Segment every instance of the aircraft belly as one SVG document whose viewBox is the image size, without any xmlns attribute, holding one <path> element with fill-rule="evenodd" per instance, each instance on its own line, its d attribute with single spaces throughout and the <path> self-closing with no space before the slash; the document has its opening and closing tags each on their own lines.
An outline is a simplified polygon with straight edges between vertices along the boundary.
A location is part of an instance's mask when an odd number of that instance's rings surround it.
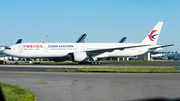
<svg viewBox="0 0 180 101">
<path fill-rule="evenodd" d="M 136 50 L 130 51 L 132 50 L 127 50 L 129 51 L 115 51 L 108 54 L 109 57 L 124 57 L 135 56 L 139 55 L 139 52 Z"/>
</svg>

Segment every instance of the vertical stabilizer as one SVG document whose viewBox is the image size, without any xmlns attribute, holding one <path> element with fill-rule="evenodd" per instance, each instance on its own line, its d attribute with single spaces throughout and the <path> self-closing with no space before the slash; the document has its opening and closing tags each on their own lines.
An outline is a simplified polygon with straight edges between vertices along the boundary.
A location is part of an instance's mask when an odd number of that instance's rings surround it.
<svg viewBox="0 0 180 101">
<path fill-rule="evenodd" d="M 120 43 L 124 43 L 126 41 L 127 37 L 123 37 L 119 42 Z"/>
<path fill-rule="evenodd" d="M 163 24 L 163 22 L 158 22 L 156 25 L 149 33 L 144 39 L 141 43 L 150 44 L 156 45 L 158 38 L 160 34 L 161 29 Z"/>
<path fill-rule="evenodd" d="M 22 39 L 20 39 L 15 43 L 18 44 L 22 42 Z"/>
<path fill-rule="evenodd" d="M 86 39 L 87 34 L 82 34 L 76 42 L 77 43 L 84 43 L 85 37 Z"/>
</svg>

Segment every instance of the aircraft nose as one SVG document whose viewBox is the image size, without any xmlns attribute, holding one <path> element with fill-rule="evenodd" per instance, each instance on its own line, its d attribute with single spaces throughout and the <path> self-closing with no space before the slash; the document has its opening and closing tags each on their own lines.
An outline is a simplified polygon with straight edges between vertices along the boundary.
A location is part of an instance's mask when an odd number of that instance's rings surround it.
<svg viewBox="0 0 180 101">
<path fill-rule="evenodd" d="M 4 50 L 1 50 L 0 53 L 1 58 L 2 57 L 7 56 L 4 54 Z"/>
<path fill-rule="evenodd" d="M 6 50 L 4 50 L 3 49 L 2 54 L 8 55 L 10 53 Z"/>
</svg>

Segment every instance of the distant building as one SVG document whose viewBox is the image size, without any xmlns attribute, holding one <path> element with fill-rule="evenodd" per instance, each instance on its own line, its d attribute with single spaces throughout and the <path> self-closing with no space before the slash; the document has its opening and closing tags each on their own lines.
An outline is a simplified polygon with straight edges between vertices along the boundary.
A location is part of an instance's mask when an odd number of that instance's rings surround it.
<svg viewBox="0 0 180 101">
<path fill-rule="evenodd" d="M 0 46 L 0 51 L 5 49 L 7 47 L 5 46 Z"/>
<path fill-rule="evenodd" d="M 7 47 L 5 46 L 0 46 L 0 60 L 5 60 L 9 58 L 7 57 L 3 54 L 3 50 Z"/>
<path fill-rule="evenodd" d="M 138 55 L 136 59 L 134 60 L 168 60 L 172 59 L 175 60 L 179 60 L 180 58 L 180 54 L 178 53 L 174 53 L 160 52 L 150 52 L 152 53 L 147 53 L 142 55 Z"/>
</svg>

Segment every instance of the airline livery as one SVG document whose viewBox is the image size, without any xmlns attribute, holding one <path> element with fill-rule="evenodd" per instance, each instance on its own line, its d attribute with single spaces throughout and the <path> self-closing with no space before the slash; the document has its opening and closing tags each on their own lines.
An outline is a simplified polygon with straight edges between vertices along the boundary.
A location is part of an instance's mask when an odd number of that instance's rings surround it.
<svg viewBox="0 0 180 101">
<path fill-rule="evenodd" d="M 84 43 L 85 37 L 88 35 L 86 34 L 82 34 L 78 39 L 76 42 L 77 43 Z M 5 57 L 7 55 L 3 54 L 3 52 L 5 50 L 1 50 L 0 53 L 0 57 Z M 14 44 L 18 44 L 22 43 L 22 39 L 20 39 Z M 30 45 L 32 46 L 27 46 L 28 48 L 32 48 L 32 47 L 36 48 L 37 47 L 42 47 L 38 45 L 39 46 L 34 46 Z M 24 45 L 24 47 L 25 47 L 25 46 Z M 8 47 L 7 46 L 7 48 L 8 48 Z"/>
<path fill-rule="evenodd" d="M 150 34 L 148 36 L 151 41 L 154 41 L 156 39 L 154 37 L 159 34 L 153 34 L 158 30 L 152 30 Z"/>
<path fill-rule="evenodd" d="M 21 43 L 9 46 L 4 50 L 4 54 L 11 56 L 17 57 L 28 58 L 52 58 L 56 61 L 64 61 L 68 59 L 70 59 L 73 61 L 81 63 L 100 64 L 100 63 L 97 58 L 116 57 L 127 57 L 140 55 L 145 53 L 158 50 L 168 46 L 172 46 L 175 44 L 165 45 L 156 45 L 161 29 L 163 22 L 158 22 L 157 24 L 144 39 L 141 43 Z"/>
</svg>

